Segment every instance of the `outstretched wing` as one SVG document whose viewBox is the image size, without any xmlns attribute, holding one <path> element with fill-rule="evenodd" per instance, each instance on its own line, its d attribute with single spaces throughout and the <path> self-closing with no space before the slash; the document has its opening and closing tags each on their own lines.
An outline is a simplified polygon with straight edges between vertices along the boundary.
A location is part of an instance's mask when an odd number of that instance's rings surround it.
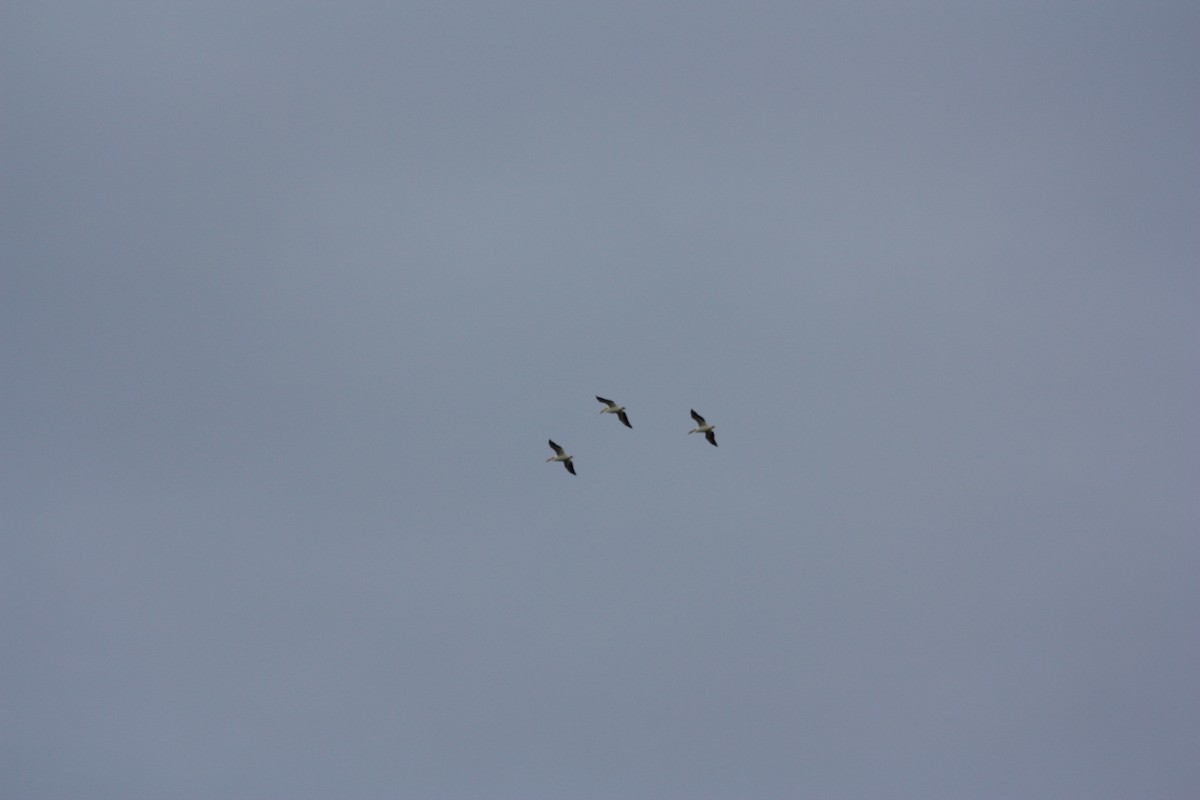
<svg viewBox="0 0 1200 800">
<path fill-rule="evenodd" d="M 565 460 L 563 463 L 565 467 L 570 474 L 575 475 L 576 473 L 573 464 L 573 460 Z"/>
<path fill-rule="evenodd" d="M 632 428 L 632 426 L 625 412 L 621 411 L 617 415 L 621 422 L 627 427 Z"/>
<path fill-rule="evenodd" d="M 596 399 L 600 402 L 608 406 L 612 406 L 615 405 L 612 400 L 606 399 L 596 395 Z"/>
<path fill-rule="evenodd" d="M 556 454 L 561 456 L 564 452 L 563 448 L 558 445 L 551 440 L 549 440 L 549 446 L 554 450 Z"/>
<path fill-rule="evenodd" d="M 715 439 L 715 433 L 712 431 L 708 431 L 706 434 L 706 438 L 710 444 L 717 447 L 717 443 Z"/>
<path fill-rule="evenodd" d="M 700 415 L 693 409 L 690 413 L 692 417 L 698 424 L 702 425 L 706 424 L 704 418 Z"/>
</svg>

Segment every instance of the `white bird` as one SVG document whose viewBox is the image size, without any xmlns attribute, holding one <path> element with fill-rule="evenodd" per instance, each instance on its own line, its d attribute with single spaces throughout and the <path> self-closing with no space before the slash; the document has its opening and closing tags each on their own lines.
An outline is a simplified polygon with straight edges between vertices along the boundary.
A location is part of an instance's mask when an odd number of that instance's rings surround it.
<svg viewBox="0 0 1200 800">
<path fill-rule="evenodd" d="M 546 462 L 559 461 L 563 463 L 567 471 L 573 475 L 576 475 L 571 455 L 567 454 L 563 448 L 549 439 L 549 446 L 555 451 L 556 455 L 546 459 Z"/>
<path fill-rule="evenodd" d="M 715 426 L 706 422 L 705 419 L 694 410 L 691 410 L 691 416 L 697 422 L 697 427 L 687 433 L 703 433 L 711 445 L 717 446 L 714 432 Z"/>
<path fill-rule="evenodd" d="M 627 427 L 632 428 L 625 411 L 625 407 L 617 404 L 611 400 L 596 396 L 597 401 L 606 404 L 605 408 L 601 409 L 600 413 L 611 413 L 616 414 L 622 423 Z"/>
</svg>

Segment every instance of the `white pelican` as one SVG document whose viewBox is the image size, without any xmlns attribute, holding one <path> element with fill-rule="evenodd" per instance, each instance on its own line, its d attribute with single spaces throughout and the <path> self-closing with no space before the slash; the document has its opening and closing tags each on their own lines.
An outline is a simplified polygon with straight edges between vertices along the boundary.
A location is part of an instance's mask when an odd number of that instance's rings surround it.
<svg viewBox="0 0 1200 800">
<path fill-rule="evenodd" d="M 598 401 L 606 405 L 600 412 L 601 414 L 606 413 L 611 413 L 616 414 L 622 423 L 627 427 L 632 428 L 625 411 L 625 407 L 617 404 L 611 400 L 596 396 Z"/>
<path fill-rule="evenodd" d="M 717 446 L 714 432 L 715 426 L 706 422 L 705 419 L 694 410 L 691 410 L 691 416 L 697 422 L 697 427 L 689 431 L 689 434 L 698 432 L 704 434 L 710 444 Z"/>
<path fill-rule="evenodd" d="M 567 471 L 573 475 L 576 474 L 573 465 L 572 456 L 566 453 L 564 449 L 549 439 L 549 446 L 555 451 L 556 455 L 546 459 L 547 462 L 554 461 L 561 461 L 564 465 Z"/>
</svg>

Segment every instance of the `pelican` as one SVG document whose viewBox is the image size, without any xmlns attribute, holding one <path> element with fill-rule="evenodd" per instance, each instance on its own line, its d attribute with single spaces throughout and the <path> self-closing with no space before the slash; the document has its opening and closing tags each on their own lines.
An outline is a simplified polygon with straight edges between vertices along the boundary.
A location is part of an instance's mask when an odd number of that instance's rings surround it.
<svg viewBox="0 0 1200 800">
<path fill-rule="evenodd" d="M 573 475 L 576 475 L 571 455 L 566 453 L 564 449 L 549 439 L 549 446 L 555 451 L 556 455 L 546 459 L 546 462 L 557 461 L 562 462 L 567 471 Z"/>
<path fill-rule="evenodd" d="M 697 427 L 687 433 L 703 433 L 711 445 L 717 446 L 714 430 L 715 426 L 706 422 L 705 419 L 694 410 L 691 410 L 691 416 L 697 422 Z"/>
<path fill-rule="evenodd" d="M 627 427 L 632 428 L 625 411 L 625 407 L 617 404 L 611 400 L 596 396 L 598 401 L 606 405 L 600 412 L 601 414 L 606 413 L 611 413 L 616 414 L 622 423 Z"/>
</svg>

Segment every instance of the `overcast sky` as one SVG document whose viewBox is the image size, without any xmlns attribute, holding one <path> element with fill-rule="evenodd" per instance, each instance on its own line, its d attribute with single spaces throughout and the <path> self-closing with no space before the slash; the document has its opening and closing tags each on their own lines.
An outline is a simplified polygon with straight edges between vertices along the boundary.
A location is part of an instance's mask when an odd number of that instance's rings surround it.
<svg viewBox="0 0 1200 800">
<path fill-rule="evenodd" d="M 914 798 L 1186 798 L 1200 795 L 1200 12 L 1194 2 L 321 2 L 11 1 L 0 26 L 2 438 L 0 442 L 0 796 L 30 800 L 332 798 Z M 692 407 L 717 425 L 717 449 L 688 433 Z M 627 405 L 632 431 L 598 410 L 597 393 Z M 577 477 L 547 459 L 551 437 L 575 456 Z"/>
</svg>

